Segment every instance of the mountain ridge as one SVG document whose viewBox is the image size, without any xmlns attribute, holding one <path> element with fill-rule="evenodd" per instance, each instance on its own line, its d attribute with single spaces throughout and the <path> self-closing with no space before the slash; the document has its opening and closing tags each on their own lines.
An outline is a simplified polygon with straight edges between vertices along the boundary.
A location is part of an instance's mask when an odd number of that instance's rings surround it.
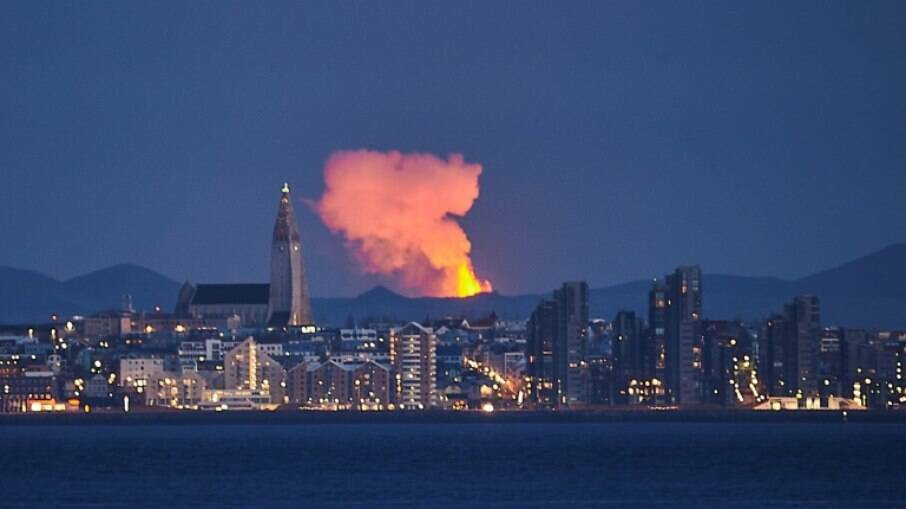
<svg viewBox="0 0 906 509">
<path fill-rule="evenodd" d="M 815 294 L 822 300 L 822 313 L 825 324 L 860 327 L 906 328 L 906 243 L 896 243 L 833 267 L 796 279 L 785 279 L 768 276 L 744 276 L 704 273 L 703 278 L 705 316 L 711 318 L 729 318 L 760 319 L 779 309 L 798 294 Z M 165 310 L 173 310 L 180 283 L 145 267 L 124 263 L 115 265 L 62 281 L 57 280 L 37 271 L 0 266 L 0 323 L 19 323 L 46 320 L 51 311 L 66 316 L 73 314 L 88 314 L 106 309 L 119 309 L 123 294 L 131 294 L 135 309 L 147 310 L 158 304 Z M 382 285 L 378 285 L 354 297 L 311 298 L 317 322 L 340 325 L 352 319 L 361 321 L 367 318 L 405 320 L 420 320 L 448 315 L 462 315 L 475 318 L 494 311 L 503 319 L 524 319 L 546 294 L 505 295 L 494 292 L 465 298 L 443 297 L 405 297 Z M 647 293 L 652 280 L 647 279 L 590 289 L 590 307 L 592 316 L 610 318 L 620 309 L 634 310 L 644 316 L 647 312 Z"/>
</svg>

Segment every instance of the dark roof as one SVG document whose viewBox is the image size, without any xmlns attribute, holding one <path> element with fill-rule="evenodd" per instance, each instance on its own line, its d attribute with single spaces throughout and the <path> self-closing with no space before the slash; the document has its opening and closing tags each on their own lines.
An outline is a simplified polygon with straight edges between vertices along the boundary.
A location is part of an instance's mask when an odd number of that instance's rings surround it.
<svg viewBox="0 0 906 509">
<path fill-rule="evenodd" d="M 247 305 L 254 304 L 268 304 L 269 300 L 269 284 L 199 284 L 192 300 L 192 305 L 216 305 L 239 304 Z"/>
<path fill-rule="evenodd" d="M 276 311 L 271 314 L 270 321 L 268 322 L 268 326 L 275 327 L 286 327 L 290 320 L 290 314 L 287 310 L 286 312 L 280 311 L 278 312 Z"/>
</svg>

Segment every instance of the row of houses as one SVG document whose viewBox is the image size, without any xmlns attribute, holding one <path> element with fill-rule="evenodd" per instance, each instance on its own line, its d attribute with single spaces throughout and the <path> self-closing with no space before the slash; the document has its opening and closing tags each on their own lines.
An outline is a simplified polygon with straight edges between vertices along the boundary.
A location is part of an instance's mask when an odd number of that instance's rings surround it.
<svg viewBox="0 0 906 509">
<path fill-rule="evenodd" d="M 436 385 L 437 339 L 432 329 L 413 322 L 392 331 L 389 356 L 325 359 L 280 357 L 272 344 L 263 344 L 250 337 L 233 346 L 222 355 L 222 362 L 208 362 L 203 354 L 192 365 L 182 362 L 174 369 L 169 369 L 162 358 L 123 358 L 119 360 L 119 386 L 137 402 L 152 406 L 225 410 L 248 408 L 273 408 L 283 405 L 324 409 L 386 410 L 391 409 L 425 409 L 438 406 L 439 402 Z"/>
</svg>

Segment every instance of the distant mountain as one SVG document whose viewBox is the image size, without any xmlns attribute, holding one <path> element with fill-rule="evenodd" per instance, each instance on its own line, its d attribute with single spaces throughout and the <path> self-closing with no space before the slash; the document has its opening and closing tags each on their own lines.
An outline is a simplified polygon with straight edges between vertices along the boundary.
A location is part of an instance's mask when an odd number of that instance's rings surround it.
<svg viewBox="0 0 906 509">
<path fill-rule="evenodd" d="M 870 292 L 872 295 L 895 298 L 903 298 L 906 293 L 906 244 L 895 244 L 844 264 L 801 279 L 796 282 L 799 288 L 806 288 L 818 295 L 825 293 L 846 293 L 857 294 Z"/>
<path fill-rule="evenodd" d="M 87 314 L 102 310 L 121 308 L 123 294 L 133 295 L 133 306 L 137 309 L 151 309 L 158 304 L 164 309 L 173 310 L 180 284 L 153 271 L 136 265 L 122 264 L 64 281 L 59 281 L 37 272 L 0 266 L 0 323 L 16 323 L 46 321 L 51 313 L 57 313 L 61 316 L 70 316 L 74 314 Z"/>
<path fill-rule="evenodd" d="M 824 324 L 858 327 L 906 328 L 906 244 L 896 244 L 836 267 L 796 280 L 711 274 L 705 274 L 703 283 L 705 316 L 709 318 L 739 318 L 755 320 L 779 310 L 797 294 L 814 294 L 821 299 Z M 123 264 L 61 282 L 37 272 L 0 267 L 0 323 L 27 322 L 45 320 L 51 311 L 64 316 L 120 307 L 122 294 L 132 294 L 135 309 L 146 310 L 158 304 L 168 311 L 173 309 L 180 284 L 147 268 Z M 472 318 L 485 316 L 494 310 L 503 319 L 525 319 L 544 294 L 508 296 L 497 293 L 480 294 L 469 298 L 407 298 L 380 285 L 354 298 L 313 298 L 312 305 L 316 321 L 341 326 L 350 318 L 360 322 L 366 319 L 421 320 L 449 315 L 461 315 Z M 643 280 L 590 290 L 591 316 L 610 318 L 620 309 L 634 310 L 645 315 L 650 280 Z"/>
<path fill-rule="evenodd" d="M 857 327 L 906 328 L 906 244 L 896 244 L 842 265 L 796 280 L 789 280 L 767 277 L 749 277 L 706 273 L 703 277 L 705 316 L 709 318 L 737 318 L 757 320 L 778 311 L 796 295 L 815 294 L 821 299 L 824 324 Z M 352 299 L 313 299 L 313 306 L 317 320 L 342 325 L 350 316 L 357 319 L 385 316 L 401 320 L 419 320 L 451 314 L 479 317 L 494 311 L 504 319 L 525 319 L 543 295 L 506 296 L 496 293 L 485 294 L 463 299 L 441 298 L 405 298 L 380 286 Z M 652 281 L 641 280 L 590 290 L 590 310 L 593 317 L 612 318 L 619 309 L 630 309 L 647 316 L 647 295 Z"/>
<path fill-rule="evenodd" d="M 56 312 L 62 315 L 80 312 L 84 308 L 79 300 L 68 294 L 62 287 L 60 282 L 37 272 L 6 267 L 0 267 L 0 323 L 16 323 L 48 320 L 50 313 Z"/>
<path fill-rule="evenodd" d="M 181 284 L 151 270 L 140 266 L 128 264 L 120 264 L 68 280 L 62 283 L 63 288 L 71 295 L 78 296 L 84 301 L 99 309 L 120 309 L 123 295 L 128 294 L 132 296 L 133 308 L 141 310 L 148 310 L 159 304 L 163 309 L 172 311 L 175 306 L 177 295 Z"/>
</svg>

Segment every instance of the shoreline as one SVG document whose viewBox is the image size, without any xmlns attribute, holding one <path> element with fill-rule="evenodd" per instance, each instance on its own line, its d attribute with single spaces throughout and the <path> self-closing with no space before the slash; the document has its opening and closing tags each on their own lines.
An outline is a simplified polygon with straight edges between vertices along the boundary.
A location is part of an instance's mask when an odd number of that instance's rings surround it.
<svg viewBox="0 0 906 509">
<path fill-rule="evenodd" d="M 12 414 L 0 415 L 0 427 L 44 425 L 65 426 L 100 425 L 250 425 L 395 424 L 571 424 L 598 423 L 766 423 L 906 423 L 906 411 L 849 411 L 845 417 L 841 411 L 768 411 L 705 409 L 672 410 L 630 409 L 595 409 L 563 411 L 498 411 L 491 413 L 472 411 L 375 412 L 294 410 L 215 412 L 185 411 L 135 411 L 128 413 L 99 411 L 90 413 L 30 414 Z"/>
</svg>

